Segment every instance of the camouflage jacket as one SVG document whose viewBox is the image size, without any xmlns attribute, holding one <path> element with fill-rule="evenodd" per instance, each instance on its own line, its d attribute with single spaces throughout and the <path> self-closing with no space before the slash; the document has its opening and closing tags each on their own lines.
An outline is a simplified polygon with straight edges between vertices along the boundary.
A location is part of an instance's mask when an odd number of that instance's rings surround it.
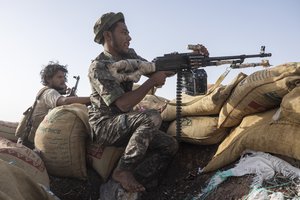
<svg viewBox="0 0 300 200">
<path fill-rule="evenodd" d="M 92 105 L 89 110 L 90 120 L 91 126 L 94 123 L 99 122 L 113 115 L 116 115 L 122 113 L 114 104 L 114 101 L 123 94 L 132 90 L 133 82 L 131 81 L 127 81 L 119 83 L 111 74 L 108 69 L 108 64 L 119 61 L 123 59 L 140 59 L 146 61 L 145 59 L 137 55 L 133 49 L 130 49 L 128 54 L 122 58 L 115 58 L 107 52 L 103 52 L 99 55 L 92 62 L 89 68 L 88 75 L 92 91 L 91 98 L 91 103 Z"/>
</svg>

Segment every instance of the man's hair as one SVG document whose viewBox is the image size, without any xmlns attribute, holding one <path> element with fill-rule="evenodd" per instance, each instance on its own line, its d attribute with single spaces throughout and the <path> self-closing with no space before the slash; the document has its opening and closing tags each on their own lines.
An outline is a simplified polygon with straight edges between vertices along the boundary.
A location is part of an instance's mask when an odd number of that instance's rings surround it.
<svg viewBox="0 0 300 200">
<path fill-rule="evenodd" d="M 41 82 L 45 87 L 48 83 L 47 80 L 53 78 L 54 75 L 59 71 L 61 71 L 65 73 L 65 79 L 67 82 L 67 75 L 68 71 L 67 69 L 67 65 L 60 65 L 59 62 L 55 62 L 51 61 L 47 64 L 49 65 L 44 66 L 40 73 L 41 77 Z"/>
</svg>

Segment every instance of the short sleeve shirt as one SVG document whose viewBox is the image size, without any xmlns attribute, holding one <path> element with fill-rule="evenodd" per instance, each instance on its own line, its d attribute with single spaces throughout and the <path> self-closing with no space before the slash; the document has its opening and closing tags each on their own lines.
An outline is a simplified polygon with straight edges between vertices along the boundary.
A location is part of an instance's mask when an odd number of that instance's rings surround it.
<svg viewBox="0 0 300 200">
<path fill-rule="evenodd" d="M 56 107 L 57 105 L 57 100 L 62 96 L 57 90 L 50 88 L 46 90 L 45 90 L 38 100 L 32 116 L 33 122 L 36 117 L 40 118 L 44 118 L 50 110 Z"/>
</svg>

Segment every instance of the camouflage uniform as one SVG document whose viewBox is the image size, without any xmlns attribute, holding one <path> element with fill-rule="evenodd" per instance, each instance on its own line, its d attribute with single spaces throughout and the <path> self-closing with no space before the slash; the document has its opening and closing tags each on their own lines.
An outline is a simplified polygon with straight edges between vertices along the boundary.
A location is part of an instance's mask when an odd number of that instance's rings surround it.
<svg viewBox="0 0 300 200">
<path fill-rule="evenodd" d="M 112 63 L 124 59 L 140 59 L 145 60 L 140 57 L 131 49 L 129 54 L 123 58 L 113 58 L 109 53 L 105 52 L 101 53 L 92 63 L 89 69 L 89 78 L 92 90 L 91 101 L 92 105 L 89 109 L 90 124 L 92 129 L 92 136 L 94 141 L 99 144 L 106 146 L 121 146 L 126 147 L 125 151 L 120 160 L 118 166 L 119 168 L 133 171 L 137 179 L 147 187 L 147 183 L 156 185 L 155 179 L 165 170 L 169 162 L 177 151 L 178 147 L 177 141 L 172 137 L 159 130 L 161 123 L 160 113 L 154 110 L 146 110 L 142 112 L 135 112 L 133 111 L 125 113 L 119 110 L 113 103 L 118 97 L 132 90 L 133 82 L 123 82 L 119 83 L 110 73 L 107 67 L 107 63 Z"/>
</svg>

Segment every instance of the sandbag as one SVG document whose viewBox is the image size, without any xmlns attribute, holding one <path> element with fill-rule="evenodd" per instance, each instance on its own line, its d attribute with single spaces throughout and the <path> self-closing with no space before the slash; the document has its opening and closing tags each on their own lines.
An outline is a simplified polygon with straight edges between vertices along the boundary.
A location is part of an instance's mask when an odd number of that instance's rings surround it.
<svg viewBox="0 0 300 200">
<path fill-rule="evenodd" d="M 182 109 L 181 114 L 184 118 L 184 116 L 199 116 L 214 115 L 218 115 L 223 105 L 223 104 L 230 95 L 231 92 L 235 86 L 247 76 L 241 72 L 237 77 L 233 79 L 229 85 L 224 86 L 222 85 L 214 89 L 211 93 L 209 90 L 207 95 L 202 95 L 192 96 L 185 94 L 182 95 Z M 176 105 L 168 104 L 166 108 L 161 114 L 163 121 L 172 121 L 176 119 Z M 176 103 L 176 98 L 170 102 L 171 103 Z"/>
<path fill-rule="evenodd" d="M 153 109 L 157 110 L 161 112 L 166 108 L 167 104 L 168 101 L 169 103 L 169 100 L 165 98 L 149 94 L 145 96 L 141 102 L 136 105 L 133 109 L 135 111 L 142 111 L 148 109 Z"/>
<path fill-rule="evenodd" d="M 300 86 L 299 86 L 295 88 L 290 92 L 283 97 L 280 107 L 281 113 L 283 117 L 288 119 L 290 121 L 300 124 Z"/>
<path fill-rule="evenodd" d="M 54 194 L 42 185 L 38 184 L 35 180 L 35 176 L 28 174 L 20 168 L 0 159 L 0 172 L 1 176 L 0 183 L 0 199 L 3 200 L 42 200 L 40 199 L 47 200 L 59 200 Z"/>
<path fill-rule="evenodd" d="M 120 147 L 119 148 L 112 146 L 103 147 L 100 145 L 89 141 L 87 144 L 87 160 L 89 165 L 101 176 L 105 183 L 107 179 L 111 173 L 119 159 L 124 151 L 124 148 Z"/>
<path fill-rule="evenodd" d="M 45 166 L 44 163 L 40 157 L 32 150 L 26 147 L 21 144 L 17 144 L 11 141 L 4 138 L 0 137 L 0 160 L 4 160 L 21 169 L 37 183 L 39 183 L 43 185 L 48 188 L 49 188 L 50 181 L 49 183 L 49 177 Z M 2 180 L 2 176 L 1 174 L 1 178 Z"/>
<path fill-rule="evenodd" d="M 198 116 L 196 117 L 186 117 L 182 118 L 181 127 L 182 127 L 182 131 L 180 139 L 185 142 L 195 144 L 204 145 L 208 145 L 215 144 L 220 142 L 225 138 L 227 133 L 227 129 L 223 128 L 217 128 L 218 121 L 218 117 L 210 116 Z M 175 137 L 176 135 L 176 121 L 173 121 L 170 125 L 167 131 L 167 133 Z"/>
<path fill-rule="evenodd" d="M 289 90 L 293 89 L 300 80 L 300 62 L 292 62 L 277 66 L 273 68 L 269 68 L 264 70 L 258 71 L 250 75 L 238 84 L 228 99 L 224 104 L 220 112 L 218 126 L 221 127 L 233 127 L 239 124 L 242 120 L 244 116 L 265 111 L 279 106 L 283 97 L 287 94 Z"/>
<path fill-rule="evenodd" d="M 243 151 L 248 149 L 256 151 L 259 151 L 277 154 L 300 160 L 300 125 L 282 118 L 282 119 L 274 121 L 273 117 L 278 108 L 256 114 L 250 115 L 244 118 L 238 127 L 234 128 L 219 146 L 217 151 L 210 162 L 204 167 L 203 172 L 209 172 L 221 168 L 233 162 L 240 157 Z"/>
<path fill-rule="evenodd" d="M 18 122 L 14 122 L 2 121 L 0 119 L 0 137 L 2 137 L 8 139 L 12 141 L 17 142 L 18 138 L 19 137 L 15 136 L 16 129 L 18 125 Z"/>
<path fill-rule="evenodd" d="M 85 143 L 90 129 L 88 121 L 88 112 L 86 106 L 81 104 L 72 104 L 57 107 L 51 110 L 45 117 L 36 131 L 35 140 L 35 147 L 41 152 L 41 156 L 44 161 L 49 174 L 62 177 L 71 177 L 78 178 L 83 180 L 87 178 L 86 161 L 86 148 Z"/>
</svg>

